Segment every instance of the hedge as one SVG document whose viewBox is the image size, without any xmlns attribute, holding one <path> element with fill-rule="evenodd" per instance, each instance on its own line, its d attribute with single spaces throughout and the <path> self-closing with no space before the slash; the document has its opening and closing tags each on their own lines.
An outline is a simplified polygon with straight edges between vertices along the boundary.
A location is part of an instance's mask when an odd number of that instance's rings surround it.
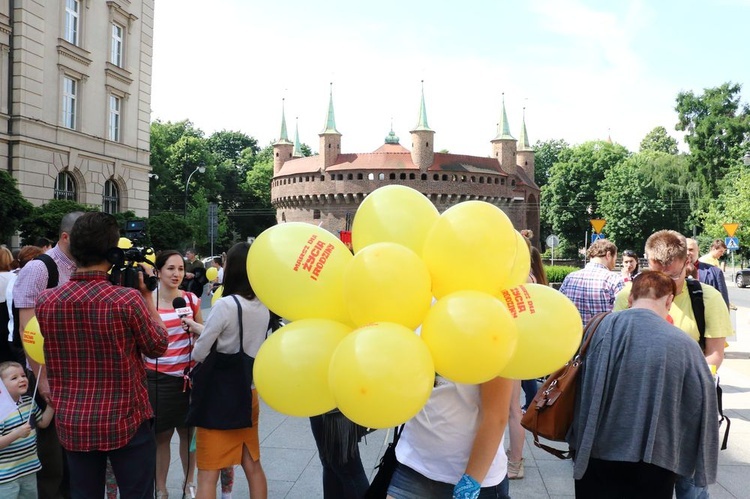
<svg viewBox="0 0 750 499">
<path fill-rule="evenodd" d="M 561 283 L 568 274 L 581 269 L 571 266 L 545 266 L 544 267 L 549 283 Z"/>
</svg>

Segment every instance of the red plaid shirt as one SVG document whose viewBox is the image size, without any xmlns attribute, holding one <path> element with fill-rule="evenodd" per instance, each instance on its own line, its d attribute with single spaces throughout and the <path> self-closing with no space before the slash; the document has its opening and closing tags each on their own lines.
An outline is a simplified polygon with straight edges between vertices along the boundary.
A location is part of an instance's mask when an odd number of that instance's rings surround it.
<svg viewBox="0 0 750 499">
<path fill-rule="evenodd" d="M 106 451 L 122 447 L 130 441 L 143 421 L 153 417 L 153 411 L 149 402 L 143 356 L 158 357 L 166 351 L 168 341 L 167 333 L 149 314 L 143 297 L 137 290 L 111 285 L 105 272 L 76 272 L 71 277 L 71 281 L 57 288 L 45 290 L 39 297 L 36 306 L 36 314 L 44 339 L 44 350 L 51 395 L 56 414 L 58 435 L 64 448 L 73 451 Z"/>
</svg>

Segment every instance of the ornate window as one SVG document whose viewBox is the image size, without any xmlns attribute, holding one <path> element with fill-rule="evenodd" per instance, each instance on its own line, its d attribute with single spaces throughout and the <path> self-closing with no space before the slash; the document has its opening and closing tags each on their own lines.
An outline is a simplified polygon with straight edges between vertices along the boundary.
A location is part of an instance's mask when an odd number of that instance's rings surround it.
<svg viewBox="0 0 750 499">
<path fill-rule="evenodd" d="M 66 0 L 65 13 L 65 21 L 63 37 L 65 40 L 74 45 L 79 45 L 80 35 L 80 0 Z"/>
<path fill-rule="evenodd" d="M 109 180 L 105 181 L 103 196 L 103 210 L 105 213 L 114 214 L 119 212 L 119 190 L 114 180 Z"/>
<path fill-rule="evenodd" d="M 114 95 L 109 95 L 109 106 L 108 139 L 119 143 L 121 135 L 121 109 L 122 99 Z"/>
<path fill-rule="evenodd" d="M 62 125 L 71 129 L 76 129 L 77 121 L 78 82 L 78 81 L 68 76 L 63 76 L 63 83 L 62 110 Z"/>
<path fill-rule="evenodd" d="M 77 187 L 73 176 L 68 172 L 60 172 L 57 177 L 54 188 L 54 199 L 77 201 Z"/>
<path fill-rule="evenodd" d="M 110 62 L 116 66 L 123 67 L 124 28 L 120 25 L 116 23 L 111 23 L 111 45 Z"/>
</svg>

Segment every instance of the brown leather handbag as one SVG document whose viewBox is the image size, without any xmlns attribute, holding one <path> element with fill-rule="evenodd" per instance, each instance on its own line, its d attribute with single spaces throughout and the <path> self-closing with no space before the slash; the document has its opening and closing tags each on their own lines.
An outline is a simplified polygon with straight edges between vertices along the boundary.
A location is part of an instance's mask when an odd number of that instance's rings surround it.
<svg viewBox="0 0 750 499">
<path fill-rule="evenodd" d="M 564 442 L 573 420 L 577 383 L 576 379 L 592 337 L 602 320 L 610 312 L 603 312 L 591 318 L 584 330 L 583 336 L 584 340 L 576 355 L 561 368 L 550 375 L 535 396 L 521 420 L 521 425 L 533 433 L 535 446 L 552 454 L 561 459 L 568 459 L 572 457 L 571 451 L 564 451 L 544 444 L 539 441 L 540 436 L 550 441 Z"/>
</svg>

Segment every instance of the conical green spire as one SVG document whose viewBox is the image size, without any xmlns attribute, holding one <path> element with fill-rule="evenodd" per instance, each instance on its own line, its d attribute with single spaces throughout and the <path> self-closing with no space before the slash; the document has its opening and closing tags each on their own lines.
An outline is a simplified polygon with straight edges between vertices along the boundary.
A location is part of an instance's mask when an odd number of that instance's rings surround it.
<svg viewBox="0 0 750 499">
<path fill-rule="evenodd" d="M 422 79 L 421 103 L 419 113 L 418 122 L 416 126 L 413 131 L 432 131 L 429 127 L 427 121 L 426 109 L 424 93 L 424 82 Z"/>
<path fill-rule="evenodd" d="M 282 114 L 281 129 L 279 138 L 277 144 L 287 143 L 291 143 L 288 138 L 287 128 L 286 124 L 284 103 L 285 99 L 282 99 Z"/>
<path fill-rule="evenodd" d="M 332 84 L 331 82 L 330 87 L 329 103 L 326 123 L 324 129 L 320 134 L 335 134 L 342 135 L 337 130 L 335 124 L 334 109 L 333 105 L 332 92 Z"/>
<path fill-rule="evenodd" d="M 515 139 L 511 134 L 505 106 L 504 93 L 502 95 L 502 114 L 501 121 L 498 125 L 497 135 L 494 140 Z"/>
<path fill-rule="evenodd" d="M 302 157 L 303 155 L 299 138 L 298 123 L 298 118 L 295 118 L 295 135 L 294 146 L 292 154 L 293 157 Z"/>
<path fill-rule="evenodd" d="M 523 109 L 522 127 L 520 135 L 518 142 L 518 150 L 521 151 L 527 150 L 531 150 L 531 147 L 529 143 L 526 127 L 525 120 L 525 106 Z"/>
</svg>

